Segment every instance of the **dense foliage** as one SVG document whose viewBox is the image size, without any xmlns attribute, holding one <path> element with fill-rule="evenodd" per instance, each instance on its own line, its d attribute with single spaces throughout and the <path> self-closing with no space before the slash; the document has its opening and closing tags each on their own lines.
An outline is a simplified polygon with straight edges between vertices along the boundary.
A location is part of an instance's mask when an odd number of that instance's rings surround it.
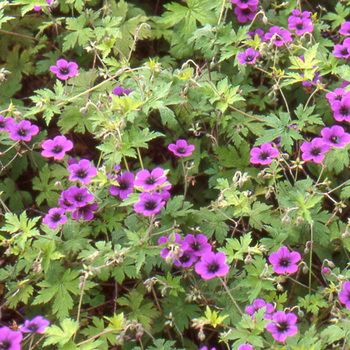
<svg viewBox="0 0 350 350">
<path fill-rule="evenodd" d="M 62 350 L 153 349 L 310 349 L 350 349 L 350 278 L 349 261 L 350 135 L 350 69 L 347 62 L 350 58 L 350 3 L 342 1 L 321 5 L 301 1 L 215 0 L 152 1 L 100 0 L 0 0 L 0 180 L 1 297 L 0 350 L 53 348 Z"/>
</svg>

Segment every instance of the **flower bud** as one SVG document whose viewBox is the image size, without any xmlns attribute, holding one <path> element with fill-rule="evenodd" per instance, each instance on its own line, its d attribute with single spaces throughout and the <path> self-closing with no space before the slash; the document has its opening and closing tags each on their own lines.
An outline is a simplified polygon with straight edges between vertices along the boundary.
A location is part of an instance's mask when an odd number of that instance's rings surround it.
<svg viewBox="0 0 350 350">
<path fill-rule="evenodd" d="M 309 270 L 308 266 L 304 265 L 302 269 L 302 273 L 305 274 L 307 274 Z"/>
<path fill-rule="evenodd" d="M 284 291 L 284 287 L 279 283 L 277 285 L 277 289 L 279 292 L 283 292 Z"/>
</svg>

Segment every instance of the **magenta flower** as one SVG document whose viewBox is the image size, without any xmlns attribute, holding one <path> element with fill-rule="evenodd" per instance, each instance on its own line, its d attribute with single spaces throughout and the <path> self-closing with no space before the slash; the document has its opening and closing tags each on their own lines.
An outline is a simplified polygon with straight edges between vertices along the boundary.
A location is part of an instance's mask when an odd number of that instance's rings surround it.
<svg viewBox="0 0 350 350">
<path fill-rule="evenodd" d="M 74 62 L 69 62 L 64 59 L 60 59 L 56 61 L 56 66 L 50 66 L 50 71 L 55 74 L 56 74 L 58 78 L 62 80 L 66 80 L 71 77 L 78 75 L 78 64 Z"/>
<path fill-rule="evenodd" d="M 171 197 L 171 195 L 169 191 L 170 190 L 172 186 L 171 185 L 167 180 L 162 186 L 156 189 L 156 192 L 162 195 L 163 200 L 166 201 Z"/>
<path fill-rule="evenodd" d="M 292 9 L 292 15 L 296 17 L 305 18 L 309 18 L 311 15 L 312 14 L 308 11 L 303 11 L 301 14 L 300 11 L 298 9 L 294 9 L 293 11 Z"/>
<path fill-rule="evenodd" d="M 144 192 L 145 193 L 140 193 L 139 200 L 139 202 L 135 203 L 134 206 L 134 210 L 138 213 L 140 213 L 146 216 L 154 215 L 160 212 L 161 208 L 165 205 L 165 201 L 163 199 L 161 194 Z"/>
<path fill-rule="evenodd" d="M 79 220 L 82 216 L 85 221 L 91 221 L 94 216 L 93 210 L 94 211 L 96 211 L 98 208 L 98 204 L 95 202 L 91 204 L 87 204 L 81 207 L 77 207 L 72 213 L 72 217 L 76 220 Z"/>
<path fill-rule="evenodd" d="M 253 350 L 253 347 L 249 344 L 242 344 L 244 345 L 240 345 L 238 348 L 238 350 Z"/>
<path fill-rule="evenodd" d="M 347 59 L 350 58 L 350 38 L 348 38 L 344 40 L 342 44 L 338 44 L 334 46 L 334 50 L 333 55 L 338 58 L 343 58 Z"/>
<path fill-rule="evenodd" d="M 168 145 L 168 149 L 173 152 L 176 156 L 181 157 L 190 156 L 195 149 L 195 146 L 193 145 L 188 145 L 186 140 L 180 139 L 176 141 L 176 144 L 170 144 Z"/>
<path fill-rule="evenodd" d="M 330 150 L 330 146 L 324 142 L 322 138 L 315 138 L 310 142 L 304 142 L 301 146 L 300 148 L 303 153 L 302 154 L 302 159 L 305 161 L 313 160 L 316 163 L 321 163 L 325 157 L 324 153 Z"/>
<path fill-rule="evenodd" d="M 298 262 L 299 262 L 301 258 L 301 256 L 299 252 L 289 252 L 288 248 L 286 247 L 280 247 L 277 253 L 275 252 L 270 254 L 269 259 L 268 257 L 269 262 L 273 265 L 273 270 L 275 273 L 282 274 L 288 273 L 291 274 L 295 273 L 298 269 L 297 261 Z"/>
<path fill-rule="evenodd" d="M 237 20 L 241 23 L 245 23 L 249 20 L 253 20 L 255 16 L 255 14 L 257 10 L 257 6 L 255 5 L 254 5 L 243 9 L 239 7 L 234 8 L 234 12 L 237 16 Z"/>
<path fill-rule="evenodd" d="M 134 182 L 134 185 L 138 187 L 143 187 L 141 188 L 145 191 L 151 191 L 155 190 L 158 186 L 162 185 L 167 179 L 167 178 L 164 174 L 164 170 L 161 168 L 154 168 L 151 173 L 147 170 L 145 169 L 140 171 L 136 174 L 136 178 Z"/>
<path fill-rule="evenodd" d="M 273 44 L 278 47 L 283 46 L 284 43 L 288 42 L 292 42 L 292 39 L 291 34 L 288 30 L 281 28 L 280 29 L 278 26 L 274 26 L 270 28 L 269 32 L 265 34 L 265 39 L 270 40 L 272 40 Z"/>
<path fill-rule="evenodd" d="M 75 208 L 84 206 L 88 203 L 92 201 L 93 201 L 94 197 L 92 194 L 88 193 L 88 192 L 87 188 L 83 187 L 79 188 L 76 186 L 72 186 L 67 190 L 66 197 L 67 201 L 74 205 L 76 207 Z"/>
<path fill-rule="evenodd" d="M 270 143 L 263 143 L 260 148 L 258 147 L 254 147 L 250 152 L 251 157 L 250 162 L 254 164 L 260 164 L 264 165 L 269 164 L 272 162 L 272 158 L 276 158 L 277 157 L 279 153 L 277 149 L 272 147 Z"/>
<path fill-rule="evenodd" d="M 328 99 L 331 104 L 336 101 L 343 101 L 341 100 L 345 97 L 350 97 L 350 92 L 348 91 L 346 91 L 342 88 L 337 88 L 333 91 L 335 92 L 330 92 L 326 94 L 326 98 Z"/>
<path fill-rule="evenodd" d="M 346 120 L 346 121 L 350 122 L 350 98 L 349 96 L 345 96 L 341 101 L 336 100 L 331 104 L 331 108 L 333 111 L 335 120 L 340 121 Z"/>
<path fill-rule="evenodd" d="M 69 197 L 70 189 L 61 192 L 61 198 L 58 199 L 59 205 L 59 206 L 67 211 L 72 211 L 77 207 L 71 201 L 70 203 Z"/>
<path fill-rule="evenodd" d="M 259 35 L 257 36 L 262 40 L 260 41 L 265 41 L 264 34 L 265 34 L 263 30 L 259 28 L 254 31 L 248 31 L 247 33 L 251 39 L 254 39 L 255 35 Z"/>
<path fill-rule="evenodd" d="M 310 33 L 313 31 L 313 27 L 312 22 L 310 18 L 304 18 L 292 16 L 290 16 L 288 20 L 289 24 L 288 23 L 288 28 L 292 30 L 295 30 L 296 35 L 300 36 L 307 32 Z"/>
<path fill-rule="evenodd" d="M 38 12 L 39 11 L 43 8 L 40 6 L 34 5 L 33 7 L 34 11 Z M 53 1 L 54 0 L 45 0 L 50 6 L 51 4 Z"/>
<path fill-rule="evenodd" d="M 292 313 L 286 313 L 282 311 L 278 311 L 272 316 L 273 322 L 267 324 L 266 327 L 267 330 L 272 333 L 273 338 L 281 342 L 285 341 L 288 336 L 292 336 L 296 334 L 298 330 L 296 324 L 297 320 L 297 316 Z"/>
<path fill-rule="evenodd" d="M 246 9 L 246 8 L 258 5 L 259 0 L 231 0 L 232 3 L 237 5 L 238 7 L 242 9 Z"/>
<path fill-rule="evenodd" d="M 0 330 L 0 350 L 21 350 L 21 348 L 20 344 L 22 340 L 23 337 L 21 332 L 17 331 L 13 331 L 8 327 L 1 327 Z"/>
<path fill-rule="evenodd" d="M 209 350 L 208 348 L 209 347 L 205 346 L 199 349 L 200 350 Z M 211 348 L 210 350 L 217 350 L 216 349 L 216 348 Z"/>
<path fill-rule="evenodd" d="M 161 236 L 158 240 L 158 244 L 160 245 L 165 244 L 168 246 L 166 247 L 161 249 L 160 256 L 164 258 L 167 258 L 170 253 L 171 255 L 173 251 L 175 246 L 179 246 L 181 247 L 183 245 L 183 241 L 181 240 L 181 236 L 177 233 L 174 233 L 169 235 L 169 237 L 163 236 Z M 174 243 L 176 243 L 178 244 L 174 245 Z"/>
<path fill-rule="evenodd" d="M 245 308 L 245 312 L 252 316 L 250 317 L 253 319 L 254 319 L 254 315 L 256 311 L 262 308 L 265 308 L 265 314 L 264 319 L 271 319 L 272 317 L 272 315 L 271 315 L 274 311 L 274 307 L 271 303 L 267 303 L 262 299 L 255 299 L 253 303 L 253 305 L 250 305 Z"/>
<path fill-rule="evenodd" d="M 342 23 L 341 27 L 339 31 L 340 34 L 346 36 L 350 36 L 350 23 L 349 21 L 345 21 L 347 22 Z"/>
<path fill-rule="evenodd" d="M 247 48 L 244 53 L 242 52 L 237 55 L 237 60 L 238 60 L 240 64 L 253 64 L 256 60 L 260 53 L 251 48 Z"/>
<path fill-rule="evenodd" d="M 20 331 L 23 333 L 34 333 L 43 334 L 46 328 L 46 327 L 50 325 L 50 322 L 42 317 L 43 316 L 37 316 L 31 320 L 25 320 L 25 321 L 24 325 L 20 326 Z"/>
<path fill-rule="evenodd" d="M 118 86 L 114 88 L 112 92 L 115 96 L 129 95 L 132 91 L 133 90 L 128 89 L 124 89 L 120 86 Z"/>
<path fill-rule="evenodd" d="M 346 133 L 342 127 L 337 125 L 335 125 L 330 128 L 327 127 L 322 129 L 321 133 L 323 142 L 331 146 L 333 146 L 337 148 L 341 148 L 345 146 L 346 144 L 350 142 L 350 134 Z"/>
<path fill-rule="evenodd" d="M 194 255 L 191 250 L 184 250 L 178 255 L 180 256 L 175 257 L 174 262 L 175 265 L 177 266 L 188 267 L 192 266 L 192 264 L 198 260 L 198 256 Z"/>
<path fill-rule="evenodd" d="M 134 187 L 134 176 L 135 175 L 130 172 L 126 172 L 121 175 L 117 175 L 116 181 L 119 185 L 110 185 L 109 190 L 110 193 L 115 196 L 119 195 L 121 199 L 125 199 L 129 197 L 129 194 L 131 194 Z M 113 181 L 115 179 L 115 175 L 114 177 Z"/>
<path fill-rule="evenodd" d="M 83 184 L 87 184 L 91 182 L 91 178 L 97 175 L 97 171 L 96 167 L 92 166 L 91 165 L 90 161 L 86 159 L 81 159 L 78 164 L 73 164 L 69 165 L 67 169 L 71 173 L 68 180 L 73 181 L 77 180 L 79 181 Z"/>
<path fill-rule="evenodd" d="M 345 304 L 346 308 L 349 309 L 350 309 L 350 281 L 344 283 L 342 291 L 339 294 L 339 299 L 341 302 L 341 303 Z"/>
<path fill-rule="evenodd" d="M 67 217 L 64 215 L 65 211 L 65 209 L 63 208 L 51 208 L 46 216 L 44 217 L 43 222 L 45 224 L 47 224 L 50 229 L 55 229 L 57 228 L 59 224 L 63 224 L 67 221 Z"/>
<path fill-rule="evenodd" d="M 12 117 L 9 117 L 5 118 L 4 116 L 0 115 L 0 130 L 8 131 L 8 133 L 11 129 L 11 125 L 14 124 L 14 121 Z"/>
<path fill-rule="evenodd" d="M 66 152 L 71 150 L 73 148 L 73 144 L 71 140 L 67 140 L 65 136 L 56 136 L 53 140 L 49 139 L 43 142 L 42 146 L 43 150 L 41 153 L 42 156 L 47 158 L 54 157 L 54 159 L 59 160 L 63 158 Z"/>
<path fill-rule="evenodd" d="M 227 274 L 229 270 L 229 266 L 225 263 L 226 261 L 226 255 L 222 252 L 215 253 L 210 251 L 206 254 L 201 256 L 201 260 L 195 264 L 195 271 L 204 279 L 210 279 L 216 276 L 223 276 Z"/>
<path fill-rule="evenodd" d="M 31 140 L 32 136 L 36 135 L 39 131 L 39 129 L 36 125 L 32 125 L 29 120 L 23 120 L 18 124 L 14 123 L 10 124 L 10 132 L 9 137 L 13 140 L 18 141 L 20 140 L 28 142 Z"/>
<path fill-rule="evenodd" d="M 195 256 L 201 256 L 205 255 L 211 251 L 212 247 L 210 243 L 208 243 L 208 240 L 206 236 L 202 234 L 198 234 L 196 237 L 191 234 L 185 235 L 184 242 L 187 243 L 188 247 L 187 249 L 192 252 Z"/>
</svg>

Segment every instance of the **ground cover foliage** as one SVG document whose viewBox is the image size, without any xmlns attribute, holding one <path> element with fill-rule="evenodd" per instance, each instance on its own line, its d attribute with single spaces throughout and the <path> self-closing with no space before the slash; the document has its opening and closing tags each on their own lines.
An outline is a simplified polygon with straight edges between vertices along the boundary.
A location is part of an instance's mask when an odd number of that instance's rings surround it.
<svg viewBox="0 0 350 350">
<path fill-rule="evenodd" d="M 130 1 L 118 0 L 17 0 L 0 2 L 0 108 L 1 298 L 0 349 L 149 349 L 310 349 L 350 349 L 349 199 L 350 195 L 349 169 L 350 73 L 348 62 L 350 55 L 350 3 L 343 1 L 320 4 L 316 2 L 237 0 Z"/>
</svg>

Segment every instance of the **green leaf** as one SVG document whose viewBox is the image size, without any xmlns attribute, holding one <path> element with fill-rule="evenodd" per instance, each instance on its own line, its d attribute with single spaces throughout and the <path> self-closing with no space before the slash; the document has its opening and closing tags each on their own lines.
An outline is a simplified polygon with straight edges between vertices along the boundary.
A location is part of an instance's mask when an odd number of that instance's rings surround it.
<svg viewBox="0 0 350 350">
<path fill-rule="evenodd" d="M 52 325 L 46 328 L 45 332 L 46 336 L 45 342 L 44 342 L 43 346 L 54 345 L 58 344 L 62 346 L 68 343 L 72 337 L 78 329 L 78 325 L 77 322 L 69 318 L 65 318 L 60 324 L 61 327 L 54 325 Z"/>
</svg>

